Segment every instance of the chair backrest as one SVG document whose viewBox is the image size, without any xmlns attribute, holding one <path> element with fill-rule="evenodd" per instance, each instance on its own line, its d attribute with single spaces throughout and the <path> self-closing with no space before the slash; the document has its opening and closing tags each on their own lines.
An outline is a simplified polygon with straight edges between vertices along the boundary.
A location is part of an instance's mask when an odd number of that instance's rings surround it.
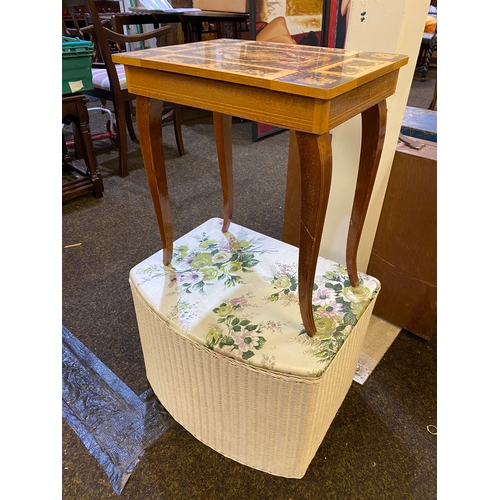
<svg viewBox="0 0 500 500">
<path fill-rule="evenodd" d="M 166 26 L 144 33 L 133 35 L 127 35 L 113 31 L 110 19 L 100 15 L 94 0 L 62 0 L 62 7 L 67 10 L 69 18 L 62 17 L 63 36 L 77 37 L 94 42 L 95 54 L 92 64 L 93 68 L 105 68 L 108 73 L 112 94 L 120 93 L 120 84 L 112 58 L 112 46 L 115 51 L 125 50 L 127 43 L 141 42 L 156 38 L 158 46 L 164 44 L 166 40 L 166 35 L 173 31 L 172 26 Z"/>
<path fill-rule="evenodd" d="M 120 83 L 111 57 L 112 53 L 108 38 L 104 30 L 105 27 L 93 0 L 62 0 L 62 6 L 67 10 L 70 20 L 62 18 L 63 35 L 75 37 L 92 41 L 94 45 L 95 52 L 91 67 L 98 68 L 105 68 L 108 74 L 110 85 L 111 93 L 116 94 L 120 93 Z"/>
</svg>

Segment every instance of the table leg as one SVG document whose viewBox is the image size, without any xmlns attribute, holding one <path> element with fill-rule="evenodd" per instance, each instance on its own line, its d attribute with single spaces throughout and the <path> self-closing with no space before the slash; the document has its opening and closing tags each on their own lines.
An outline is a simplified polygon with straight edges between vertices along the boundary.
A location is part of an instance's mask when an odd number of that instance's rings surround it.
<svg viewBox="0 0 500 500">
<path fill-rule="evenodd" d="M 197 42 L 202 40 L 203 25 L 202 21 L 195 20 L 187 21 L 188 42 L 190 43 Z"/>
<path fill-rule="evenodd" d="M 232 219 L 234 199 L 233 178 L 232 153 L 232 116 L 216 112 L 213 112 L 214 129 L 223 194 L 224 208 L 224 221 L 222 231 L 224 232 L 228 231 Z"/>
<path fill-rule="evenodd" d="M 136 117 L 139 139 L 144 163 L 159 227 L 163 251 L 163 264 L 166 266 L 170 264 L 172 258 L 173 246 L 172 225 L 163 147 L 162 128 L 162 121 L 163 101 L 137 96 L 136 105 Z"/>
<path fill-rule="evenodd" d="M 300 235 L 298 276 L 299 284 L 298 290 L 300 310 L 304 326 L 308 335 L 312 337 L 316 332 L 312 310 L 312 295 L 317 261 L 330 190 L 332 170 L 332 159 L 331 136 L 329 132 L 319 135 L 296 131 L 297 146 L 299 154 L 301 182 Z"/>
<path fill-rule="evenodd" d="M 289 141 L 288 164 L 285 196 L 283 229 L 282 236 L 282 241 L 297 247 L 299 247 L 300 241 L 300 205 L 301 193 L 300 162 L 295 130 L 290 130 Z"/>
<path fill-rule="evenodd" d="M 349 230 L 347 239 L 346 260 L 351 286 L 358 286 L 359 282 L 357 271 L 357 254 L 362 230 L 369 204 L 380 161 L 386 130 L 386 122 L 387 114 L 386 99 L 362 112 L 362 138 L 359 168 Z"/>
</svg>

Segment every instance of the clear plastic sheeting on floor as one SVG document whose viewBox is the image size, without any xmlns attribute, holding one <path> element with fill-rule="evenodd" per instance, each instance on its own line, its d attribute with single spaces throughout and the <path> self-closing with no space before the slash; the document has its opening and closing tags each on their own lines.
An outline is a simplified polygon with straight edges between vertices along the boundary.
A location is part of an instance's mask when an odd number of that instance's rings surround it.
<svg viewBox="0 0 500 500">
<path fill-rule="evenodd" d="M 150 388 L 139 397 L 134 393 L 66 328 L 62 325 L 62 362 L 62 407 L 63 417 L 78 435 L 88 450 L 99 462 L 108 476 L 115 493 L 120 494 L 135 467 L 146 448 L 176 422 L 160 404 Z"/>
</svg>

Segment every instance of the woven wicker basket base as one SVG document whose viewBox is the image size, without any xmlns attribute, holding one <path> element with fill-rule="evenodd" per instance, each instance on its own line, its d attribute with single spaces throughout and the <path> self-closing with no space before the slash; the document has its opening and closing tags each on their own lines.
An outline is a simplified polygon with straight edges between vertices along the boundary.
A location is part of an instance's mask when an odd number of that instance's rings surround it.
<svg viewBox="0 0 500 500">
<path fill-rule="evenodd" d="M 188 339 L 171 329 L 142 298 L 135 286 L 131 283 L 132 291 L 148 379 L 156 395 L 172 417 L 200 441 L 225 456 L 245 465 L 274 475 L 291 478 L 303 477 L 350 387 L 375 302 L 373 300 L 329 366 L 320 378 L 303 378 L 255 368 L 214 352 Z"/>
</svg>

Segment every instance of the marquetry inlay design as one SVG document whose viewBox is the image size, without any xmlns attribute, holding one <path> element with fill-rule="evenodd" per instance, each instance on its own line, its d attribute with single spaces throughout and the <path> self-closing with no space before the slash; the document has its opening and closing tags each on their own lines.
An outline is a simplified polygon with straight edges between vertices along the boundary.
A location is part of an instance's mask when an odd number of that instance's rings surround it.
<svg viewBox="0 0 500 500">
<path fill-rule="evenodd" d="M 406 63 L 407 57 L 399 55 L 360 51 L 297 45 L 290 45 L 242 40 L 220 39 L 209 41 L 178 45 L 118 54 L 113 57 L 115 61 L 123 64 L 243 84 L 328 99 L 398 69 Z"/>
</svg>

